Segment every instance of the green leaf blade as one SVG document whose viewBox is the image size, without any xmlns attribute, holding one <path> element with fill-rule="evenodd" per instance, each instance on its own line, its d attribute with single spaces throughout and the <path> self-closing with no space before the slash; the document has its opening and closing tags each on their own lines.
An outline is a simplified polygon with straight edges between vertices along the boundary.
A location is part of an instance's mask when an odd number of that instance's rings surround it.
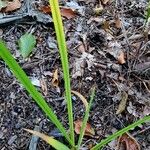
<svg viewBox="0 0 150 150">
<path fill-rule="evenodd" d="M 65 84 L 65 92 L 67 103 L 68 116 L 69 120 L 70 132 L 71 139 L 74 144 L 75 142 L 74 132 L 73 115 L 73 111 L 72 104 L 71 93 L 70 78 L 69 71 L 68 54 L 67 50 L 65 37 L 61 15 L 59 7 L 59 3 L 58 0 L 49 0 L 49 3 L 51 7 L 52 15 L 55 28 L 56 35 L 59 49 L 63 71 L 63 73 Z"/>
<path fill-rule="evenodd" d="M 128 126 L 120 130 L 109 136 L 105 139 L 103 140 L 91 149 L 92 150 L 99 150 L 103 148 L 101 147 L 103 147 L 107 144 L 123 134 L 134 128 L 139 125 L 143 123 L 148 122 L 150 121 L 150 116 L 145 116 L 144 118 L 139 120 Z"/>
</svg>

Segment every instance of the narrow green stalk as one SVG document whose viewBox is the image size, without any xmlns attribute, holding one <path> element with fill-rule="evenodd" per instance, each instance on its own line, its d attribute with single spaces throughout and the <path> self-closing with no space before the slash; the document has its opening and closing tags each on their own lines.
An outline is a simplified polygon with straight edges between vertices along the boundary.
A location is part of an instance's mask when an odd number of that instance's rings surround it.
<svg viewBox="0 0 150 150">
<path fill-rule="evenodd" d="M 86 127 L 86 126 L 89 116 L 90 109 L 95 95 L 95 86 L 92 90 L 92 92 L 89 104 L 87 110 L 86 110 L 82 125 L 79 138 L 78 140 L 77 149 L 78 150 L 80 149 L 80 146 L 82 142 Z"/>
<path fill-rule="evenodd" d="M 118 131 L 112 135 L 107 137 L 107 138 L 103 140 L 98 144 L 91 149 L 92 150 L 99 150 L 103 148 L 101 147 L 103 147 L 107 144 L 115 139 L 119 136 L 120 136 L 126 132 L 127 132 L 132 129 L 136 127 L 136 126 L 140 126 L 139 125 L 148 121 L 150 121 L 150 116 L 148 116 L 144 117 L 144 118 L 139 120 L 132 124 Z"/>
<path fill-rule="evenodd" d="M 68 136 L 66 131 L 59 120 L 58 120 L 56 115 L 54 113 L 52 109 L 51 109 L 43 98 L 42 96 L 32 84 L 31 82 L 25 73 L 22 69 L 18 64 L 9 51 L 6 47 L 4 43 L 0 40 L 0 55 L 2 58 L 4 60 L 11 70 L 16 77 L 22 84 L 39 106 L 46 114 L 49 118 L 57 127 L 63 134 L 67 140 L 68 140 L 71 145 L 73 145 L 72 141 L 70 140 L 69 136 Z"/>
<path fill-rule="evenodd" d="M 71 95 L 70 78 L 69 71 L 68 58 L 68 54 L 66 46 L 65 36 L 64 34 L 63 25 L 60 12 L 58 0 L 49 0 L 49 1 L 51 8 L 53 20 L 55 28 L 56 34 L 59 50 L 63 70 L 65 85 L 65 91 L 67 103 L 68 115 L 69 119 L 70 133 L 71 139 L 74 144 L 74 133 L 73 116 L 72 104 Z"/>
</svg>

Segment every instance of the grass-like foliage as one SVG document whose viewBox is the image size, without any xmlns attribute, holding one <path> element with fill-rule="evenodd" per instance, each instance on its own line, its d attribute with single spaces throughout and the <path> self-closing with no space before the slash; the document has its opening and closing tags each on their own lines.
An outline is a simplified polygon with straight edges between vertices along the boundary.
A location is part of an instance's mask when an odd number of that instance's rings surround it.
<svg viewBox="0 0 150 150">
<path fill-rule="evenodd" d="M 63 25 L 60 12 L 58 0 L 49 0 L 49 1 L 51 8 L 53 20 L 55 28 L 56 35 L 58 44 L 59 50 L 62 66 L 64 78 L 65 84 L 65 92 L 67 103 L 68 115 L 69 119 L 70 133 L 71 139 L 74 144 L 74 133 L 73 116 L 72 104 L 71 95 L 70 78 L 69 72 L 68 55 L 67 49 L 66 46 L 66 42 L 63 27 Z"/>
<path fill-rule="evenodd" d="M 59 121 L 51 108 L 46 102 L 43 98 L 42 96 L 32 84 L 31 82 L 25 73 L 13 57 L 7 48 L 3 41 L 0 40 L 0 56 L 6 63 L 14 74 L 29 93 L 35 101 L 39 106 L 45 113 L 49 118 L 57 127 L 62 133 L 69 143 L 71 145 L 67 146 L 66 146 L 62 143 L 56 140 L 51 137 L 49 137 L 40 133 L 35 132 L 31 130 L 25 130 L 27 131 L 34 134 L 39 136 L 56 149 L 59 150 L 66 149 L 70 149 L 67 147 L 71 147 L 71 149 L 79 150 L 81 145 L 85 130 L 87 121 L 88 121 L 90 109 L 95 93 L 95 88 L 92 89 L 92 92 L 90 101 L 85 112 L 85 115 L 83 119 L 83 123 L 81 129 L 80 134 L 77 145 L 75 143 L 74 127 L 73 122 L 73 109 L 71 97 L 70 76 L 69 72 L 68 53 L 67 51 L 65 37 L 63 29 L 63 25 L 60 12 L 58 0 L 49 0 L 51 8 L 54 25 L 59 49 L 62 66 L 64 77 L 65 85 L 65 93 L 67 104 L 68 113 L 69 125 L 69 135 L 68 135 L 66 130 L 63 126 L 61 122 Z M 137 126 L 147 121 L 150 121 L 150 116 L 147 116 L 140 120 L 139 120 L 132 124 L 122 129 L 110 136 L 103 140 L 98 144 L 91 149 L 93 150 L 98 150 L 105 146 L 107 143 L 113 140 Z"/>
<path fill-rule="evenodd" d="M 150 0 L 148 2 L 148 6 L 147 7 L 145 17 L 146 15 L 146 22 L 148 22 L 150 17 Z"/>
<path fill-rule="evenodd" d="M 108 136 L 107 138 L 103 140 L 98 144 L 91 149 L 92 150 L 99 150 L 103 148 L 101 147 L 105 147 L 104 146 L 118 137 L 122 135 L 130 130 L 134 129 L 137 125 L 138 126 L 143 123 L 150 121 L 150 116 L 148 116 L 144 117 L 144 118 L 139 120 L 132 124 L 118 131 L 112 135 Z"/>
<path fill-rule="evenodd" d="M 30 94 L 32 97 L 43 111 L 44 111 L 49 118 L 57 127 L 63 134 L 70 143 L 71 144 L 73 144 L 68 135 L 67 136 L 67 132 L 64 128 L 61 123 L 57 118 L 53 111 L 43 98 L 42 96 L 32 84 L 30 80 L 22 69 L 13 57 L 2 41 L 0 41 L 0 55 L 2 58 L 6 63 L 9 67 L 13 73 L 18 79 L 25 88 Z"/>
</svg>

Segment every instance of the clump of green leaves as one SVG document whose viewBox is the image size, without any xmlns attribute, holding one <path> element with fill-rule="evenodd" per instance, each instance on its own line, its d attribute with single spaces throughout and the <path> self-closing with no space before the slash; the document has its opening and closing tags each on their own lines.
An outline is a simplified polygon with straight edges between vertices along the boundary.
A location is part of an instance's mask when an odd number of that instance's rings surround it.
<svg viewBox="0 0 150 150">
<path fill-rule="evenodd" d="M 69 149 L 68 147 L 70 147 L 70 149 L 73 149 L 79 150 L 84 134 L 86 126 L 86 125 L 89 115 L 91 105 L 94 98 L 95 88 L 93 88 L 90 101 L 86 110 L 81 129 L 81 132 L 78 141 L 77 146 L 75 143 L 74 129 L 73 122 L 73 118 L 72 103 L 71 96 L 70 79 L 69 70 L 68 55 L 66 45 L 65 36 L 64 34 L 62 21 L 60 13 L 58 0 L 50 0 L 51 9 L 55 28 L 57 39 L 60 54 L 64 76 L 65 86 L 65 92 L 67 104 L 68 112 L 69 124 L 70 130 L 69 128 L 70 133 L 69 134 L 63 126 L 61 122 L 58 120 L 56 115 L 51 108 L 46 102 L 43 98 L 42 96 L 32 84 L 28 77 L 27 77 L 25 73 L 10 53 L 3 42 L 1 40 L 0 43 L 0 55 L 2 58 L 10 68 L 14 74 L 23 85 L 25 88 L 30 94 L 35 101 L 39 106 L 45 113 L 49 118 L 57 127 L 63 134 L 65 138 L 66 138 L 70 145 L 66 146 L 62 143 L 56 140 L 51 137 L 46 136 L 42 134 L 42 135 L 36 132 L 36 133 L 29 130 L 27 131 L 29 132 L 39 136 L 49 143 L 52 146 L 56 149 L 59 150 L 65 149 Z M 125 128 L 122 129 L 107 138 L 92 148 L 92 150 L 99 150 L 109 142 L 113 140 L 124 133 L 127 132 L 137 126 L 147 121 L 150 121 L 150 116 L 147 116 L 140 120 L 139 120 Z M 22 54 L 25 59 L 30 53 L 35 44 L 35 39 L 30 35 L 26 35 L 20 42 L 20 47 L 23 51 L 24 54 Z M 26 54 L 26 49 L 24 49 L 26 46 L 27 50 L 29 45 L 29 50 Z M 30 40 L 30 44 L 26 39 Z"/>
</svg>

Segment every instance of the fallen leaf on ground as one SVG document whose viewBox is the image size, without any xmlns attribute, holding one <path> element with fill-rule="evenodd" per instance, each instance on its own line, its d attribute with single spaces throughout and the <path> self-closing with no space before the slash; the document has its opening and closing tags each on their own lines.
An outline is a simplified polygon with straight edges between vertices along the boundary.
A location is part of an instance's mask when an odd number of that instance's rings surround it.
<svg viewBox="0 0 150 150">
<path fill-rule="evenodd" d="M 76 12 L 69 8 L 67 8 L 61 7 L 60 10 L 62 16 L 68 18 L 66 19 L 71 19 L 75 17 L 76 16 Z M 41 8 L 40 6 L 40 11 L 44 12 L 45 13 L 50 14 L 51 12 L 51 8 L 48 6 L 42 6 Z"/>
<path fill-rule="evenodd" d="M 56 87 L 58 87 L 59 83 L 58 76 L 58 69 L 56 69 L 53 74 L 52 85 Z"/>
<path fill-rule="evenodd" d="M 94 130 L 88 122 L 86 125 L 86 127 L 84 135 L 92 137 L 95 135 L 95 131 Z M 76 134 L 80 134 L 81 126 L 82 128 L 82 122 L 83 124 L 82 120 L 78 120 L 74 122 L 75 126 L 75 130 Z"/>
<path fill-rule="evenodd" d="M 103 27 L 105 31 L 106 31 L 110 30 L 110 26 L 109 21 L 106 21 L 106 19 L 103 23 Z"/>
<path fill-rule="evenodd" d="M 127 102 L 128 96 L 128 94 L 124 91 L 123 90 L 122 97 L 122 98 L 119 105 L 116 113 L 117 115 L 120 114 L 125 110 Z"/>
<path fill-rule="evenodd" d="M 116 28 L 120 29 L 122 27 L 122 23 L 119 17 L 118 16 L 115 20 L 115 24 Z"/>
<path fill-rule="evenodd" d="M 45 96 L 48 94 L 47 84 L 46 83 L 44 79 L 41 79 L 40 82 L 41 88 Z"/>
<path fill-rule="evenodd" d="M 85 47 L 83 43 L 81 43 L 78 47 L 78 51 L 81 53 L 85 52 Z"/>
<path fill-rule="evenodd" d="M 78 92 L 76 91 L 71 90 L 71 94 L 72 93 L 79 97 L 82 101 L 86 108 L 86 111 L 88 107 L 88 103 L 85 97 Z"/>
<path fill-rule="evenodd" d="M 117 61 L 118 59 L 118 63 L 120 64 L 124 64 L 125 62 L 125 57 L 124 53 L 122 49 L 122 46 L 116 41 L 110 41 L 108 45 L 109 45 L 108 52 L 109 54 L 113 56 Z"/>
<path fill-rule="evenodd" d="M 118 62 L 119 64 L 123 64 L 127 61 L 125 61 L 125 57 L 124 52 L 121 51 L 119 56 L 118 57 Z"/>
<path fill-rule="evenodd" d="M 59 93 L 60 93 L 59 83 L 58 74 L 58 69 L 56 69 L 53 74 L 52 84 L 55 88 L 56 86 L 56 92 Z"/>
<path fill-rule="evenodd" d="M 123 134 L 120 138 L 119 136 L 118 143 L 118 150 L 122 150 L 121 146 L 122 147 L 123 145 L 123 149 L 128 150 L 140 150 L 140 147 L 138 143 L 134 138 L 134 136 L 133 138 L 130 134 L 127 133 Z"/>
<path fill-rule="evenodd" d="M 62 16 L 66 17 L 67 19 L 71 19 L 75 17 L 76 15 L 76 14 L 72 9 L 68 8 L 61 8 L 61 12 Z"/>
<path fill-rule="evenodd" d="M 22 54 L 23 58 L 27 58 L 30 54 L 35 46 L 36 42 L 36 41 L 35 37 L 31 34 L 29 33 L 25 33 L 27 34 L 22 35 L 18 42 L 21 54 Z"/>
<path fill-rule="evenodd" d="M 88 70 L 91 71 L 91 67 L 95 64 L 94 63 L 96 60 L 93 55 L 89 54 L 90 53 L 83 52 L 81 56 L 81 58 L 77 58 L 75 61 L 74 68 L 73 69 L 72 78 L 75 78 L 83 76 L 84 72 L 84 69 L 87 63 Z"/>
<path fill-rule="evenodd" d="M 50 14 L 51 12 L 51 8 L 48 6 L 42 6 L 38 9 L 44 13 Z"/>
<path fill-rule="evenodd" d="M 3 11 L 4 12 L 10 12 L 20 8 L 21 6 L 21 2 L 18 0 L 14 0 L 12 1 L 7 3 L 6 9 L 5 7 Z"/>
</svg>

